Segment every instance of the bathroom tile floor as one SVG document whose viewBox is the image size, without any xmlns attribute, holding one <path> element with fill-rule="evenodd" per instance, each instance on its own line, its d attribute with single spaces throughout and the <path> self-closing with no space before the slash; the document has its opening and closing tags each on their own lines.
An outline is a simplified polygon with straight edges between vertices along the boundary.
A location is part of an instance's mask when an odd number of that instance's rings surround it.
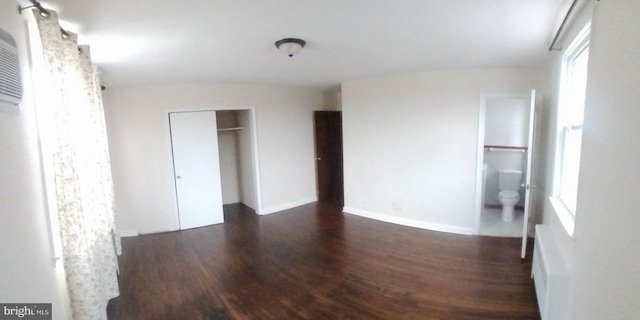
<svg viewBox="0 0 640 320">
<path fill-rule="evenodd" d="M 515 214 L 516 216 L 514 220 L 510 222 L 503 221 L 501 215 L 501 209 L 497 209 L 483 208 L 481 215 L 481 220 L 479 234 L 486 236 L 511 237 L 522 237 L 523 219 L 523 210 L 516 210 Z"/>
</svg>

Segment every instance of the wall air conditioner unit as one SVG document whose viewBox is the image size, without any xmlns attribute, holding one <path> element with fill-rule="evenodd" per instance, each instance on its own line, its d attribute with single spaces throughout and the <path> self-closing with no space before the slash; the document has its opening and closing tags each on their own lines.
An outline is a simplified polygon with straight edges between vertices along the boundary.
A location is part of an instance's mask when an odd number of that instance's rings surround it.
<svg viewBox="0 0 640 320">
<path fill-rule="evenodd" d="M 13 37 L 8 33 L 1 29 L 0 30 L 0 111 L 15 113 L 19 113 L 20 109 L 20 103 L 22 99 L 23 91 L 21 78 L 20 65 L 16 43 Z"/>
</svg>

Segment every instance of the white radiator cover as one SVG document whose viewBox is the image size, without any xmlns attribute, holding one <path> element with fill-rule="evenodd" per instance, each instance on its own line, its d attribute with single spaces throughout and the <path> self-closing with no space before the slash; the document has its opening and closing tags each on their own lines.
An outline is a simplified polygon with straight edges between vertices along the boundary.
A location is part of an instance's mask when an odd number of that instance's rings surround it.
<svg viewBox="0 0 640 320">
<path fill-rule="evenodd" d="M 542 320 L 559 320 L 567 318 L 567 310 L 569 286 L 569 272 L 562 256 L 559 251 L 550 226 L 548 225 L 536 225 L 535 232 L 535 243 L 532 267 L 532 277 L 534 280 L 539 308 Z"/>
</svg>

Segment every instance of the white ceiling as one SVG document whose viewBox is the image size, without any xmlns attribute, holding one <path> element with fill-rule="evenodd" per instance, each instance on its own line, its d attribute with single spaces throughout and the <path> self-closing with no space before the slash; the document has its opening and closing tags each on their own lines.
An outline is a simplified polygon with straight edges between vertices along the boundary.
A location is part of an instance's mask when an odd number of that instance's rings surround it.
<svg viewBox="0 0 640 320">
<path fill-rule="evenodd" d="M 41 0 L 42 6 L 58 11 L 65 29 L 79 33 L 82 41 L 91 44 L 93 61 L 101 67 L 103 83 L 108 86 L 172 83 L 217 82 L 249 82 L 331 89 L 346 81 L 380 75 L 433 69 L 479 67 L 541 67 L 547 64 L 549 43 L 555 31 L 563 0 L 266 0 L 108 0 Z M 276 50 L 274 42 L 285 37 L 297 37 L 307 41 L 306 47 L 292 59 Z"/>
</svg>

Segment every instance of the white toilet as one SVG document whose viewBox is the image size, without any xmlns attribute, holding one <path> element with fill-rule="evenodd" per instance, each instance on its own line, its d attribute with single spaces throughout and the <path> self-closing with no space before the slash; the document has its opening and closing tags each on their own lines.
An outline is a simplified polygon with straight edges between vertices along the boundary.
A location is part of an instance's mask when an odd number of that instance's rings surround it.
<svg viewBox="0 0 640 320">
<path fill-rule="evenodd" d="M 520 189 L 522 177 L 522 171 L 514 170 L 499 170 L 499 189 L 498 198 L 503 207 L 502 210 L 502 219 L 505 221 L 513 221 L 515 217 L 514 208 L 520 199 L 519 189 Z"/>
</svg>

